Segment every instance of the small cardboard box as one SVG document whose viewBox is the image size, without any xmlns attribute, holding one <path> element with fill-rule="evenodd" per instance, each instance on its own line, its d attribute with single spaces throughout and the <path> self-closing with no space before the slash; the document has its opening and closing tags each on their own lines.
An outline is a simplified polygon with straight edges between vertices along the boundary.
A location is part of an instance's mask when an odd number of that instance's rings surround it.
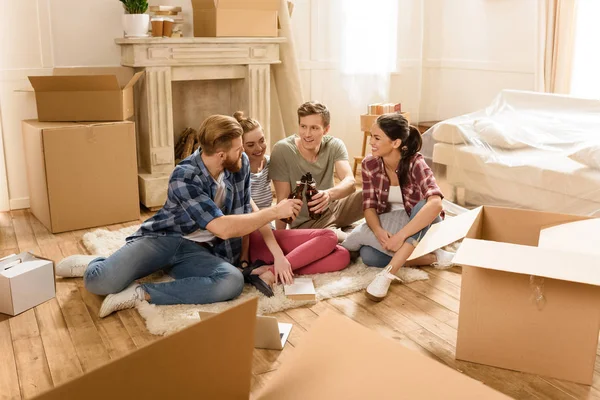
<svg viewBox="0 0 600 400">
<path fill-rule="evenodd" d="M 360 117 L 361 131 L 365 132 L 368 131 L 370 132 L 372 126 L 380 115 L 368 114 L 362 114 Z M 410 124 L 410 113 L 408 112 L 401 112 L 401 116 L 402 115 L 407 119 L 409 124 Z"/>
<path fill-rule="evenodd" d="M 401 397 L 415 399 L 507 399 L 509 398 L 464 375 L 357 324 L 344 317 L 330 315 L 319 318 L 305 335 L 298 349 L 281 367 L 254 398 L 259 399 L 395 399 Z M 171 399 L 248 399 L 250 395 L 257 299 L 252 299 L 110 363 L 37 397 L 41 400 L 62 399 Z"/>
<path fill-rule="evenodd" d="M 55 297 L 54 265 L 52 261 L 26 252 L 16 255 L 11 255 L 0 259 L 0 313 L 8 314 L 13 316 L 21 313 Z"/>
<path fill-rule="evenodd" d="M 105 123 L 56 123 L 25 120 L 22 124 L 25 155 L 30 196 L 30 208 L 32 213 L 53 233 L 106 225 L 139 219 L 140 214 L 137 175 L 136 141 L 133 122 L 128 121 Z"/>
<path fill-rule="evenodd" d="M 194 37 L 278 37 L 278 13 L 280 0 L 192 0 Z"/>
<path fill-rule="evenodd" d="M 483 206 L 433 226 L 417 247 L 411 259 L 427 253 L 430 248 L 438 248 L 466 236 L 453 261 L 463 267 L 456 358 L 473 362 L 587 384 L 592 384 L 600 323 L 600 258 L 592 253 L 598 251 L 600 220 L 587 217 Z"/>
<path fill-rule="evenodd" d="M 134 115 L 134 102 L 133 87 L 144 71 L 135 74 L 124 86 L 120 86 L 117 75 L 95 75 L 29 76 L 29 80 L 35 92 L 38 117 L 38 121 L 119 121 L 128 119 Z"/>
</svg>

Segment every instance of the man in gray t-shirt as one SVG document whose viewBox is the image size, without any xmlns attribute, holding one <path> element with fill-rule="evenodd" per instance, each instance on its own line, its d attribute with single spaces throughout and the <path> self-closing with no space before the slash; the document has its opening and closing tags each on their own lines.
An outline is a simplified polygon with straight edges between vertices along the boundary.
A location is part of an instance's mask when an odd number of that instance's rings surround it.
<svg viewBox="0 0 600 400">
<path fill-rule="evenodd" d="M 348 159 L 348 154 L 343 141 L 327 134 L 330 128 L 330 115 L 327 107 L 319 103 L 307 102 L 298 108 L 299 128 L 298 134 L 292 135 L 276 143 L 271 153 L 269 176 L 273 181 L 278 202 L 287 198 L 303 175 L 310 172 L 317 184 L 318 193 L 308 205 L 304 202 L 301 212 L 291 224 L 291 228 L 321 228 L 334 227 L 341 228 L 349 225 L 363 217 L 362 204 L 362 191 L 356 192 L 355 181 Z M 309 217 L 308 208 L 321 215 L 315 221 Z M 276 228 L 285 230 L 285 222 L 276 221 Z M 334 186 L 334 171 L 340 182 Z M 338 238 L 343 240 L 343 236 L 338 232 Z"/>
</svg>

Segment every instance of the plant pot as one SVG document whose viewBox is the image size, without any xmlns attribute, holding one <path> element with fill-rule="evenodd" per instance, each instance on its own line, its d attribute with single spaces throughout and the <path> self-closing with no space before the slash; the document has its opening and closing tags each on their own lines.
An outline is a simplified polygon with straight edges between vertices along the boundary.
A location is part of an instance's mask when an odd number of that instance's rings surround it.
<svg viewBox="0 0 600 400">
<path fill-rule="evenodd" d="M 124 32 L 126 37 L 148 37 L 149 23 L 150 19 L 148 14 L 124 14 L 122 17 L 122 23 Z"/>
</svg>

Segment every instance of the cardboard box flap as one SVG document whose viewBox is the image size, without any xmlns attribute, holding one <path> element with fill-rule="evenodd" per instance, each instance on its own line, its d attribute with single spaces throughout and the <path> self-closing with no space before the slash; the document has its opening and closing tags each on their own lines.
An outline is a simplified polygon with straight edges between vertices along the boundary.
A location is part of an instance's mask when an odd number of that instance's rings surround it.
<svg viewBox="0 0 600 400">
<path fill-rule="evenodd" d="M 72 76 L 29 76 L 29 80 L 35 91 L 39 92 L 70 91 L 106 91 L 121 90 L 116 75 L 74 75 Z"/>
<path fill-rule="evenodd" d="M 600 286 L 600 261 L 596 255 L 552 249 L 541 249 L 537 247 L 498 242 L 470 239 L 466 238 L 463 242 L 454 257 L 453 262 L 458 265 L 488 269 L 543 277 L 561 280 Z"/>
<path fill-rule="evenodd" d="M 123 90 L 133 87 L 135 84 L 140 78 L 144 73 L 144 71 L 140 71 L 135 74 L 134 75 L 131 79 L 123 88 Z"/>
<path fill-rule="evenodd" d="M 256 399 L 396 399 L 400 398 L 417 399 L 508 399 L 508 397 L 438 362 L 405 347 L 344 317 L 329 313 L 320 317 L 304 335 L 299 347 L 274 374 L 259 393 Z"/>
<path fill-rule="evenodd" d="M 464 238 L 470 233 L 472 229 L 478 229 L 479 224 L 483 210 L 482 206 L 454 217 L 450 218 L 436 224 L 432 225 L 427 233 L 416 247 L 409 259 L 410 260 L 420 257 Z"/>
<path fill-rule="evenodd" d="M 103 366 L 37 397 L 44 400 L 55 399 L 167 399 L 176 397 L 182 399 L 240 399 L 249 397 L 250 389 L 257 302 L 256 297 L 213 317 L 153 343 L 122 358 Z"/>
<path fill-rule="evenodd" d="M 600 255 L 600 237 L 598 234 L 600 231 L 600 219 L 594 217 L 593 219 L 578 221 L 542 229 L 540 234 L 538 247 L 592 254 Z"/>
<path fill-rule="evenodd" d="M 193 9 L 241 9 L 264 10 L 279 11 L 279 0 L 192 0 Z"/>
</svg>

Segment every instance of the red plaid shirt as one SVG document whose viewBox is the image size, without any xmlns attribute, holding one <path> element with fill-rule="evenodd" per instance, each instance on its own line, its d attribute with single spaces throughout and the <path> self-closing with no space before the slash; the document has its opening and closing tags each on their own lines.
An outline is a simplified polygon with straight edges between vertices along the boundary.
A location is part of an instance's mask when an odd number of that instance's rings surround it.
<svg viewBox="0 0 600 400">
<path fill-rule="evenodd" d="M 378 215 L 387 212 L 390 208 L 388 201 L 390 180 L 386 174 L 383 159 L 379 157 L 370 156 L 364 158 L 362 164 L 363 210 L 370 208 L 374 208 Z M 412 159 L 410 164 L 408 176 L 408 183 L 401 187 L 404 205 L 406 212 L 410 216 L 413 208 L 419 201 L 437 195 L 443 198 L 443 194 L 438 186 L 431 170 L 420 153 L 417 153 Z M 443 218 L 444 212 L 439 215 Z"/>
</svg>

